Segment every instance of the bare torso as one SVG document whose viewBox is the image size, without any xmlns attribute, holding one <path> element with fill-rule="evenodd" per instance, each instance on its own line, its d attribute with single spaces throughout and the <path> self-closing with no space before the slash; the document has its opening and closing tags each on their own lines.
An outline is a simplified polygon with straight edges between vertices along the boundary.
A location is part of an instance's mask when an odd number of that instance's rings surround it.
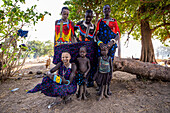
<svg viewBox="0 0 170 113">
<path fill-rule="evenodd" d="M 87 57 L 83 58 L 79 57 L 78 59 L 77 57 L 78 63 L 78 67 L 77 67 L 80 73 L 84 74 L 88 69 L 89 67 L 88 68 L 89 59 L 85 58 Z"/>
</svg>

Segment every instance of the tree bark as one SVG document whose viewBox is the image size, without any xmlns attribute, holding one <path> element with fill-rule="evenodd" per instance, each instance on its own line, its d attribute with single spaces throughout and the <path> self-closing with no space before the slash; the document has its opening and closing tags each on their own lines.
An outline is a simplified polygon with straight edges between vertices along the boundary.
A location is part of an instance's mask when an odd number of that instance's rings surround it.
<svg viewBox="0 0 170 113">
<path fill-rule="evenodd" d="M 141 39 L 142 37 L 141 41 L 142 45 L 141 56 L 140 61 L 153 63 L 154 62 L 156 63 L 154 52 L 153 46 L 151 38 L 152 33 L 149 25 L 149 21 L 145 20 L 147 19 L 142 19 L 144 20 L 141 20 L 141 37 L 142 35 Z"/>
<path fill-rule="evenodd" d="M 143 62 L 131 59 L 124 59 L 126 58 L 122 59 L 116 58 L 115 59 L 113 63 L 114 72 L 115 71 L 122 71 L 138 75 L 144 78 L 155 79 L 165 81 L 170 81 L 170 67 L 165 67 L 157 64 L 153 64 L 148 62 Z"/>
</svg>

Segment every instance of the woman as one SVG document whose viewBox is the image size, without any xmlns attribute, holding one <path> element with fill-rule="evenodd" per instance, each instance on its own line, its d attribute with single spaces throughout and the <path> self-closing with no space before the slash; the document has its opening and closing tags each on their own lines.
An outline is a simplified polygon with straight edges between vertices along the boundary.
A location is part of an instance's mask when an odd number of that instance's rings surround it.
<svg viewBox="0 0 170 113">
<path fill-rule="evenodd" d="M 33 89 L 28 91 L 27 93 L 34 93 L 40 91 L 46 95 L 49 96 L 53 97 L 57 97 L 57 103 L 59 103 L 63 101 L 63 100 L 66 101 L 71 97 L 69 96 L 75 93 L 77 89 L 77 85 L 75 79 L 76 65 L 74 63 L 70 63 L 71 56 L 70 53 L 66 52 L 63 52 L 61 56 L 61 58 L 62 62 L 57 63 L 55 67 L 50 70 L 49 74 L 45 77 L 43 78 L 42 83 L 36 85 Z M 58 69 L 58 74 L 51 74 L 57 71 Z"/>
</svg>

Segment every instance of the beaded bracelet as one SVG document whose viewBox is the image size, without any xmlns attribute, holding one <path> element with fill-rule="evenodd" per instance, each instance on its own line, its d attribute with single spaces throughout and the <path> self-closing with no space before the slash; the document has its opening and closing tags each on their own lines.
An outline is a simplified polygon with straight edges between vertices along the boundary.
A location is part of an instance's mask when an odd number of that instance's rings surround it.
<svg viewBox="0 0 170 113">
<path fill-rule="evenodd" d="M 109 40 L 114 42 L 112 43 L 115 44 L 116 42 L 116 40 L 114 39 Z"/>
<path fill-rule="evenodd" d="M 99 47 L 101 43 L 104 43 L 102 41 L 98 41 L 97 43 Z"/>
<path fill-rule="evenodd" d="M 70 81 L 69 80 L 65 80 L 69 82 L 66 84 L 64 85 L 69 85 L 70 83 Z"/>
</svg>

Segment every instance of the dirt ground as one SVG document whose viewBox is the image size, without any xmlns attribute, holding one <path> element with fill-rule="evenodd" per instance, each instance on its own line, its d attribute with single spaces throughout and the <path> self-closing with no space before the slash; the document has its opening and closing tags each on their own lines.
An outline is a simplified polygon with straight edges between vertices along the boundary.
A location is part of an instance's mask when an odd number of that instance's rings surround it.
<svg viewBox="0 0 170 113">
<path fill-rule="evenodd" d="M 111 84 L 111 90 L 113 94 L 109 98 L 105 98 L 100 101 L 97 101 L 98 95 L 97 97 L 95 87 L 89 88 L 87 89 L 91 96 L 85 102 L 84 100 L 80 101 L 77 100 L 76 95 L 72 95 L 72 101 L 66 104 L 61 104 L 48 109 L 47 106 L 51 103 L 55 101 L 55 98 L 46 96 L 39 92 L 31 94 L 26 94 L 27 91 L 33 88 L 37 84 L 42 82 L 42 78 L 35 78 L 14 80 L 8 80 L 0 84 L 0 113 L 170 113 L 170 82 L 155 81 L 145 80 L 137 80 L 135 75 L 123 72 L 117 71 L 113 73 L 113 78 Z M 19 73 L 27 73 L 32 70 L 34 74 L 38 70 L 42 71 L 46 71 L 44 63 L 39 63 L 37 64 L 29 64 L 25 65 L 25 69 L 24 69 Z M 15 88 L 19 88 L 17 91 L 13 92 L 10 91 Z M 53 65 L 49 66 L 53 68 Z M 33 76 L 32 74 L 28 76 Z"/>
</svg>

